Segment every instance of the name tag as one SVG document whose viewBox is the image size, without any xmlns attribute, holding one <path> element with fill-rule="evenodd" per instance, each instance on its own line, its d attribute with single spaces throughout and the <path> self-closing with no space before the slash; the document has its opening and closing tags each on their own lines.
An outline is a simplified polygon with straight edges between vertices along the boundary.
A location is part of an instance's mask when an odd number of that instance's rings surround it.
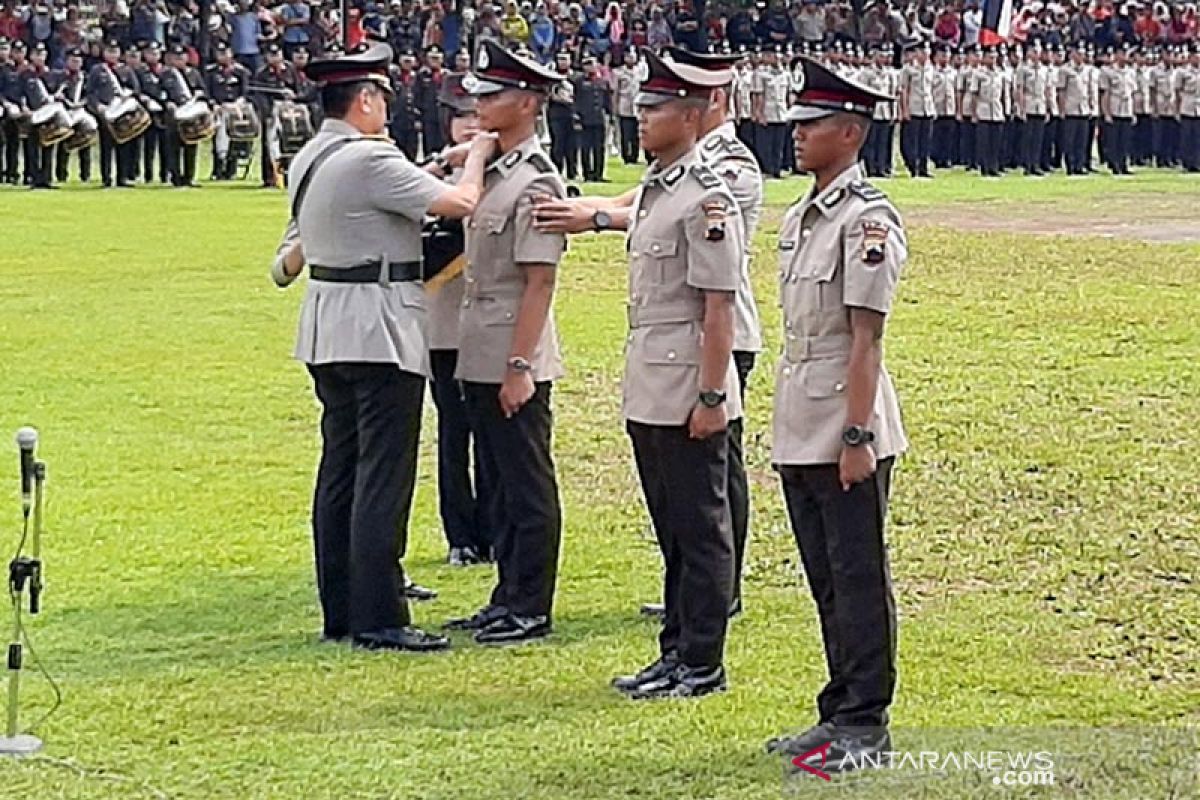
<svg viewBox="0 0 1200 800">
<path fill-rule="evenodd" d="M 779 243 L 779 249 L 783 251 L 787 251 L 794 250 L 796 245 L 796 240 L 781 240 Z"/>
</svg>

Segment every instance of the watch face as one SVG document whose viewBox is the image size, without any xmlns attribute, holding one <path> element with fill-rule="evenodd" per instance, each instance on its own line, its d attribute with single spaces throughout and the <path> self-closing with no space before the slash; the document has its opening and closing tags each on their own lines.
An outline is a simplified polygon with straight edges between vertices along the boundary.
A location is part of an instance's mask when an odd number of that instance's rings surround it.
<svg viewBox="0 0 1200 800">
<path fill-rule="evenodd" d="M 611 216 L 606 211 L 600 210 L 595 213 L 594 218 L 594 222 L 598 228 L 608 228 L 611 224 Z"/>
</svg>

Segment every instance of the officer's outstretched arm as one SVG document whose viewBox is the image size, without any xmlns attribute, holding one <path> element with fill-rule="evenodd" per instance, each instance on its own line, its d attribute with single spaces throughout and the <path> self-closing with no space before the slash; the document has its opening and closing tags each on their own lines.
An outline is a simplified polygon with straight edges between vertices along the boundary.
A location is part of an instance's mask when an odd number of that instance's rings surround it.
<svg viewBox="0 0 1200 800">
<path fill-rule="evenodd" d="M 607 229 L 622 231 L 628 229 L 629 218 L 637 192 L 635 188 L 615 197 L 581 197 L 573 200 L 549 198 L 543 198 L 536 204 L 534 222 L 537 230 L 548 233 L 573 233 L 596 231 L 595 212 L 601 210 L 606 211 L 610 217 Z"/>
<path fill-rule="evenodd" d="M 481 134 L 472 141 L 460 180 L 454 185 L 446 184 L 446 190 L 435 198 L 428 210 L 431 215 L 453 218 L 462 218 L 472 214 L 479 199 L 482 194 L 484 173 L 488 160 L 496 150 L 496 139 L 493 135 Z"/>
</svg>

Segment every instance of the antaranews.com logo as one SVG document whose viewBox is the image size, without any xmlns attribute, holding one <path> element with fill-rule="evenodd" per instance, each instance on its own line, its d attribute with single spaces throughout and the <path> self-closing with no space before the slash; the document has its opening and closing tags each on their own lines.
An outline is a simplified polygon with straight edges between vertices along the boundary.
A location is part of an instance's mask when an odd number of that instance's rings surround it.
<svg viewBox="0 0 1200 800">
<path fill-rule="evenodd" d="M 942 773 L 954 771 L 972 771 L 992 773 L 992 784 L 1011 787 L 1022 786 L 1047 786 L 1055 784 L 1054 761 L 1053 754 L 1047 751 L 913 751 L 891 750 L 858 754 L 844 753 L 831 764 L 828 755 L 833 742 L 828 742 L 792 759 L 792 765 L 799 770 L 826 781 L 832 781 L 832 772 L 841 773 L 856 772 L 867 769 Z"/>
</svg>

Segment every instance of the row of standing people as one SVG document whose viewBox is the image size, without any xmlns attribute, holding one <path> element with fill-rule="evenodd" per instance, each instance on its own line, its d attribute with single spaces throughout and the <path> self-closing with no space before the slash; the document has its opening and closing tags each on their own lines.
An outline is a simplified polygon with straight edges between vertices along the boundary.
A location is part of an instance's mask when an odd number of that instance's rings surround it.
<svg viewBox="0 0 1200 800">
<path fill-rule="evenodd" d="M 325 638 L 373 649 L 445 650 L 450 640 L 412 626 L 398 568 L 411 503 L 423 387 L 432 353 L 423 308 L 444 301 L 455 329 L 453 378 L 492 498 L 497 583 L 477 613 L 450 622 L 484 645 L 525 643 L 551 635 L 563 522 L 553 453 L 553 384 L 565 374 L 552 310 L 556 276 L 569 232 L 626 230 L 630 266 L 622 414 L 665 568 L 659 654 L 644 670 L 614 679 L 613 687 L 632 699 L 700 697 L 726 689 L 725 640 L 735 602 L 749 500 L 739 450 L 745 382 L 762 341 L 749 282 L 749 239 L 762 209 L 762 176 L 755 159 L 738 139 L 726 109 L 734 76 L 729 60 L 675 53 L 669 59 L 650 55 L 636 98 L 639 141 L 656 156 L 637 189 L 617 198 L 568 200 L 564 179 L 538 141 L 537 118 L 561 75 L 488 41 L 461 96 L 474 102 L 448 102 L 451 120 L 474 117 L 481 132 L 417 167 L 385 140 L 389 48 L 313 64 L 328 119 L 293 164 L 289 188 L 292 215 L 271 271 L 280 286 L 309 270 L 295 354 L 308 367 L 322 411 L 323 446 L 312 518 Z M 895 614 L 882 531 L 892 463 L 906 447 L 896 396 L 881 360 L 881 339 L 906 251 L 903 224 L 884 195 L 864 180 L 856 160 L 876 104 L 887 97 L 806 61 L 807 85 L 788 114 L 801 164 L 817 184 L 785 217 L 778 246 L 786 344 L 776 377 L 773 462 L 780 473 L 797 542 L 819 610 L 830 676 L 818 699 L 818 723 L 799 736 L 772 741 L 771 751 L 793 754 L 815 738 L 848 755 L 887 749 L 888 710 L 895 687 Z M 420 225 L 427 216 L 469 217 L 458 293 L 424 297 Z"/>
</svg>

